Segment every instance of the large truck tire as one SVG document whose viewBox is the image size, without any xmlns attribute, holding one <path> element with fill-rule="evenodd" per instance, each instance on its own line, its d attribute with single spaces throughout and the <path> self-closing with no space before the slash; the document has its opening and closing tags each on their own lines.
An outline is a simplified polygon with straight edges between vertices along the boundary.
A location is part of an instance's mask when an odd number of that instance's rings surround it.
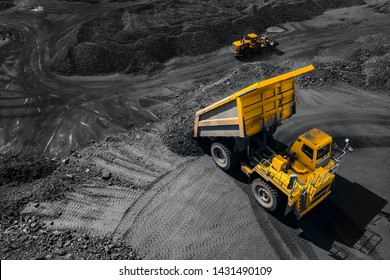
<svg viewBox="0 0 390 280">
<path fill-rule="evenodd" d="M 280 202 L 279 194 L 275 188 L 263 180 L 259 178 L 254 180 L 251 184 L 252 190 L 255 197 L 259 204 L 266 210 L 270 212 L 274 211 L 279 207 L 281 203 Z"/>
<path fill-rule="evenodd" d="M 210 153 L 218 167 L 225 171 L 228 171 L 234 168 L 238 163 L 238 159 L 230 145 L 226 142 L 222 141 L 216 141 L 211 144 Z"/>
</svg>

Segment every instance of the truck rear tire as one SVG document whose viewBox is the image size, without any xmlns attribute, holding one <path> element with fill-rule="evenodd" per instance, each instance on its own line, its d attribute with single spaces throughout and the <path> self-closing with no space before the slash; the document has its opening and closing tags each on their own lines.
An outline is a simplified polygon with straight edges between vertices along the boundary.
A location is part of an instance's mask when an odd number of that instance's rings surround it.
<svg viewBox="0 0 390 280">
<path fill-rule="evenodd" d="M 269 185 L 268 183 L 263 180 L 258 178 L 254 180 L 251 184 L 252 190 L 255 197 L 258 202 L 263 208 L 269 212 L 275 211 L 278 207 L 281 204 L 279 203 L 280 197 L 279 199 L 279 194 L 274 187 Z"/>
<path fill-rule="evenodd" d="M 210 153 L 218 167 L 225 171 L 228 171 L 232 169 L 237 165 L 237 157 L 234 153 L 233 150 L 228 143 L 220 141 L 217 141 L 211 144 Z"/>
</svg>

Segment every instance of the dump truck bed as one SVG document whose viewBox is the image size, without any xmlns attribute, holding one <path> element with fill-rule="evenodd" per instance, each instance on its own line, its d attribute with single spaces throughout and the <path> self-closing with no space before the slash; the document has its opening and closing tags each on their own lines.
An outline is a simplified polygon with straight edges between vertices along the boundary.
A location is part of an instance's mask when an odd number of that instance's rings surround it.
<svg viewBox="0 0 390 280">
<path fill-rule="evenodd" d="M 314 69 L 313 64 L 305 67 L 253 84 L 197 112 L 195 118 L 194 133 L 194 137 L 249 137 L 263 130 L 264 128 L 273 126 L 290 117 L 295 113 L 295 106 L 296 97 L 295 92 L 296 86 L 295 81 L 295 77 Z"/>
</svg>

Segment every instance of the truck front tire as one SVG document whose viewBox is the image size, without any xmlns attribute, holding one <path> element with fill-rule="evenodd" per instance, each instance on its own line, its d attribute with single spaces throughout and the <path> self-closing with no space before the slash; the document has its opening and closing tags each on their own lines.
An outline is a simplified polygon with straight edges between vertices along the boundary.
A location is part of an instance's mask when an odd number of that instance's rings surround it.
<svg viewBox="0 0 390 280">
<path fill-rule="evenodd" d="M 212 144 L 210 150 L 211 155 L 216 164 L 223 170 L 225 171 L 229 171 L 230 170 L 237 165 L 237 158 L 233 151 L 233 150 L 229 144 L 221 141 L 217 141 L 213 143 Z"/>
<path fill-rule="evenodd" d="M 255 179 L 252 183 L 251 185 L 253 193 L 255 197 L 258 202 L 263 208 L 269 212 L 275 211 L 278 207 L 280 203 L 279 202 L 279 195 L 275 188 L 271 186 L 266 182 L 261 179 Z"/>
</svg>

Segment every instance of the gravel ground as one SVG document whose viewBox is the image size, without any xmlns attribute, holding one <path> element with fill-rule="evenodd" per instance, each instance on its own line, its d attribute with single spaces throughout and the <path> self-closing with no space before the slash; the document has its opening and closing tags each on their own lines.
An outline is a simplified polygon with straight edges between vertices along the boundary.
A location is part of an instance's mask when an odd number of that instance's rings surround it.
<svg viewBox="0 0 390 280">
<path fill-rule="evenodd" d="M 130 246 L 120 241 L 113 241 L 111 237 L 96 236 L 83 231 L 55 230 L 48 228 L 54 225 L 54 221 L 44 221 L 42 216 L 30 215 L 23 214 L 23 209 L 27 206 L 38 208 L 41 202 L 51 202 L 65 199 L 65 194 L 71 191 L 76 187 L 88 180 L 89 176 L 104 176 L 104 174 L 89 174 L 68 157 L 61 160 L 55 158 L 49 159 L 27 159 L 3 158 L 0 162 L 1 178 L 0 189 L 0 259 L 137 259 L 136 255 Z M 80 157 L 79 153 L 73 153 L 72 159 Z M 61 211 L 55 214 L 61 216 Z"/>
<path fill-rule="evenodd" d="M 99 237 L 75 231 L 66 230 L 62 231 L 56 230 L 48 230 L 46 223 L 42 221 L 39 217 L 26 215 L 21 217 L 8 226 L 0 224 L 0 242 L 2 245 L 0 249 L 0 259 L 62 259 L 66 260 L 73 259 L 91 259 L 95 260 L 104 259 L 122 259 L 131 260 L 138 259 L 132 248 L 120 241 L 113 241 L 112 238 Z"/>
</svg>

